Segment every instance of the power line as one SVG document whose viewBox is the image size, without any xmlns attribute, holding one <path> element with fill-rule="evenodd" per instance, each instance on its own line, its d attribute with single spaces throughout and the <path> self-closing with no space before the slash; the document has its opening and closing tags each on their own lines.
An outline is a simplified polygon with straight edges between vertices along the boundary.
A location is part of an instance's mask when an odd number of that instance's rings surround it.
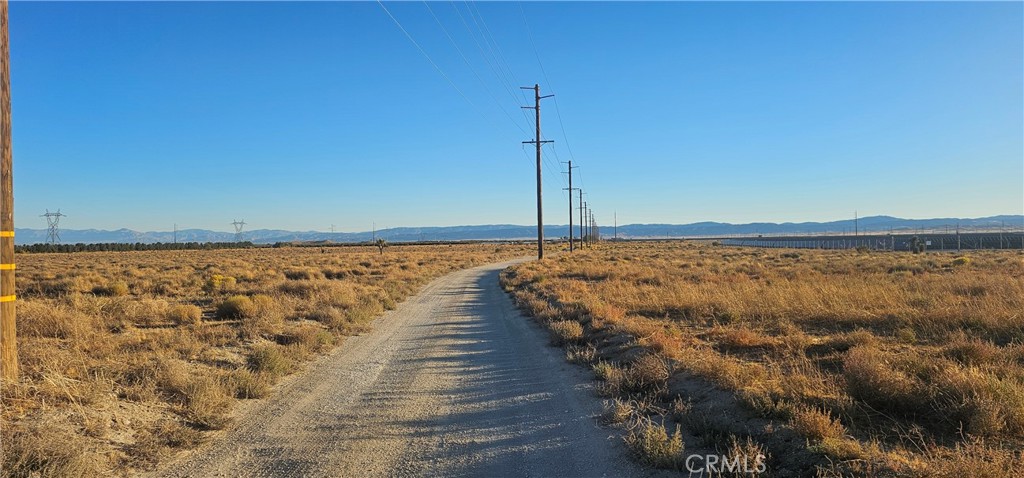
<svg viewBox="0 0 1024 478">
<path fill-rule="evenodd" d="M 517 2 L 517 6 L 519 7 L 525 28 L 526 28 L 531 45 L 545 81 L 550 89 L 554 90 L 552 83 L 547 74 L 542 61 L 533 35 L 532 30 L 529 26 L 527 18 L 521 2 Z M 568 141 L 558 103 L 557 96 L 554 100 L 556 115 L 559 121 L 560 128 L 568 151 L 571 159 L 576 161 L 574 154 Z M 580 186 L 583 186 L 582 178 L 580 178 Z M 558 159 L 556 151 L 556 159 Z"/>
<path fill-rule="evenodd" d="M 475 32 L 469 25 L 462 13 L 454 2 L 449 2 L 452 6 L 464 27 L 476 45 L 481 56 L 494 76 L 514 101 L 518 103 L 521 99 L 517 95 L 513 86 L 514 80 L 510 81 L 505 75 L 498 70 L 488 57 Z M 471 16 L 479 31 L 479 25 L 472 16 L 472 12 L 467 5 L 467 13 Z M 529 116 L 523 111 L 524 118 L 527 123 L 529 122 Z"/>
<path fill-rule="evenodd" d="M 413 44 L 435 69 L 460 95 L 464 100 L 474 108 L 480 116 L 489 121 L 491 121 L 474 102 L 471 101 L 468 97 L 430 56 L 425 50 L 402 25 L 400 21 L 386 8 L 380 0 L 376 1 L 389 17 L 403 33 L 409 41 Z M 521 127 L 508 115 L 510 120 L 522 131 L 527 132 Z M 463 19 L 463 23 L 469 31 L 469 28 Z M 524 150 L 524 158 L 529 159 L 526 155 Z M 459 13 L 457 7 L 455 12 Z M 515 94 L 512 96 L 515 101 Z M 471 36 L 473 31 L 470 31 Z M 474 42 L 476 40 L 474 35 Z M 461 13 L 459 15 L 461 19 Z"/>
<path fill-rule="evenodd" d="M 394 16 L 384 5 L 381 0 L 377 0 L 377 2 L 385 12 L 392 20 L 409 40 L 420 52 L 443 78 L 444 77 L 448 82 L 468 103 L 476 108 L 476 106 L 451 79 L 434 61 L 430 56 L 419 44 Z"/>
<path fill-rule="evenodd" d="M 473 67 L 464 53 L 450 33 L 430 7 L 428 2 L 424 1 L 422 2 L 435 21 L 442 30 L 449 41 L 457 51 L 464 62 L 487 93 L 498 106 L 505 115 L 524 135 L 528 132 L 512 117 L 501 103 L 483 81 L 481 77 Z"/>
</svg>

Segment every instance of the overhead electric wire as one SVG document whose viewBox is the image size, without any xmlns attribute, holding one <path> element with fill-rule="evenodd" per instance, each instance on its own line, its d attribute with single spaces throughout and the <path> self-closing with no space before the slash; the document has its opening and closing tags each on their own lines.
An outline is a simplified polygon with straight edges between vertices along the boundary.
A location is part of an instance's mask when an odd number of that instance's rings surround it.
<svg viewBox="0 0 1024 478">
<path fill-rule="evenodd" d="M 488 66 L 492 73 L 505 90 L 516 104 L 521 101 L 515 92 L 517 88 L 513 86 L 507 77 L 498 71 L 498 70 L 487 55 L 476 34 L 464 17 L 455 2 L 449 2 L 456 13 L 464 27 L 476 45 L 481 57 Z M 524 118 L 528 122 L 530 118 L 523 112 Z M 469 10 L 467 5 L 467 14 L 472 14 Z"/>
<path fill-rule="evenodd" d="M 463 2 L 470 18 L 480 33 L 480 37 L 490 55 L 490 60 L 476 36 L 457 8 L 455 9 L 464 25 L 471 34 L 485 60 L 497 78 L 511 88 L 516 81 L 516 76 L 509 65 L 502 52 L 500 46 L 487 26 L 485 20 L 474 2 Z M 559 172 L 558 163 L 553 163 L 551 159 L 546 156 L 542 155 L 542 160 L 549 172 L 555 175 L 562 186 L 566 186 L 566 181 Z M 527 108 L 522 108 L 524 116 L 529 124 L 535 120 L 524 110 Z M 529 102 L 533 98 L 528 98 L 524 89 L 516 88 L 521 92 L 525 101 Z"/>
<path fill-rule="evenodd" d="M 495 41 L 492 36 L 489 41 L 487 37 L 489 32 L 479 26 L 484 21 L 481 15 L 479 24 L 471 9 L 467 4 L 467 10 L 480 32 L 491 53 L 495 65 L 487 57 L 479 41 L 453 2 L 453 7 L 476 44 L 482 56 L 494 75 L 510 94 L 515 102 L 520 102 L 510 86 L 515 77 L 505 59 L 504 70 L 490 43 Z M 376 0 L 378 4 L 405 36 L 427 60 L 431 65 L 449 84 L 470 105 L 484 118 L 490 120 L 483 112 L 433 59 L 411 34 L 380 0 Z M 510 121 L 524 134 L 528 134 L 526 130 L 516 121 L 512 117 L 486 86 L 461 49 L 439 19 L 425 2 L 428 10 L 476 78 Z M 558 173 L 558 169 L 551 164 L 550 159 L 541 156 L 549 161 L 542 161 L 549 171 L 548 180 L 553 175 L 564 181 Z M 533 160 L 525 153 L 525 143 L 522 153 L 526 159 Z M 529 116 L 523 111 L 525 117 L 529 124 Z"/>
<path fill-rule="evenodd" d="M 524 25 L 526 29 L 538 63 L 542 72 L 542 74 L 548 87 L 554 92 L 554 89 L 544 67 L 530 27 L 521 2 L 516 2 L 520 10 Z M 568 150 L 570 157 L 573 161 L 579 163 L 575 157 L 570 144 L 568 140 L 558 102 L 557 96 L 553 96 L 556 115 L 558 118 L 566 148 Z M 580 187 L 584 186 L 581 175 Z"/>
<path fill-rule="evenodd" d="M 385 12 L 392 20 L 409 40 L 420 52 L 443 78 L 444 77 L 453 88 L 471 105 L 476 106 L 455 83 L 451 79 L 419 44 L 394 16 L 384 5 L 381 0 L 377 0 L 377 2 Z"/>
<path fill-rule="evenodd" d="M 423 3 L 435 21 L 442 30 L 449 41 L 460 55 L 464 62 L 484 89 L 505 115 L 523 134 L 528 134 L 526 130 L 512 117 L 498 99 L 490 90 L 470 62 L 462 50 L 446 28 L 430 7 L 428 2 L 424 0 Z"/>
</svg>

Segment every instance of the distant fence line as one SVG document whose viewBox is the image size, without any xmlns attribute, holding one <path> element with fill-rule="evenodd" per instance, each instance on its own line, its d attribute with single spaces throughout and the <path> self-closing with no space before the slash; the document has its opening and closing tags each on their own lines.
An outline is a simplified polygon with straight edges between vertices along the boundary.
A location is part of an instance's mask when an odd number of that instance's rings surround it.
<svg viewBox="0 0 1024 478">
<path fill-rule="evenodd" d="M 929 233 L 841 236 L 818 236 L 814 237 L 798 236 L 724 238 L 719 241 L 724 245 L 772 248 L 835 249 L 846 249 L 865 248 L 872 250 L 910 251 L 915 237 L 924 244 L 925 250 L 938 250 L 1017 249 L 1024 250 L 1024 232 L 988 232 L 984 233 Z"/>
</svg>

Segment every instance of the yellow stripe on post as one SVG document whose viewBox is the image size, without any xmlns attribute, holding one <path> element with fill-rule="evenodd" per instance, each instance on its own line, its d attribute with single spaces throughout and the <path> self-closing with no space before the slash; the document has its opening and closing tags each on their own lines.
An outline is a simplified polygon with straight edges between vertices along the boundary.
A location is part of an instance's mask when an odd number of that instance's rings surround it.
<svg viewBox="0 0 1024 478">
<path fill-rule="evenodd" d="M 14 231 L 0 231 L 0 237 L 14 237 L 15 234 Z"/>
<path fill-rule="evenodd" d="M 0 264 L 0 270 L 15 270 L 17 265 L 13 264 Z"/>
<path fill-rule="evenodd" d="M 9 295 L 7 296 L 0 296 L 0 303 L 5 302 L 12 302 L 16 300 L 16 295 Z"/>
</svg>

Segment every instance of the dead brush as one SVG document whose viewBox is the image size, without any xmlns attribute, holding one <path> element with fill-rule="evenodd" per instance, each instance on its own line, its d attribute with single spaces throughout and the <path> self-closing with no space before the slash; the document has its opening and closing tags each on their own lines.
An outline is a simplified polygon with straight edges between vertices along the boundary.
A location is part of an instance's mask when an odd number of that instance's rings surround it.
<svg viewBox="0 0 1024 478">
<path fill-rule="evenodd" d="M 253 371 L 265 374 L 274 377 L 282 376 L 290 371 L 294 365 L 290 359 L 282 352 L 282 347 L 274 344 L 267 344 L 254 348 L 249 357 L 249 366 Z"/>
<path fill-rule="evenodd" d="M 816 409 L 815 408 L 805 407 L 795 411 L 790 422 L 793 429 L 802 435 L 814 440 L 839 439 L 843 438 L 846 434 L 846 430 L 839 420 L 833 418 L 829 412 Z"/>
<path fill-rule="evenodd" d="M 578 344 L 583 338 L 584 331 L 582 325 L 578 322 L 571 320 L 561 320 L 548 323 L 548 328 L 551 333 L 553 345 L 559 346 L 569 344 Z"/>
<path fill-rule="evenodd" d="M 602 418 L 605 423 L 612 424 L 617 424 L 625 422 L 636 415 L 636 411 L 629 401 L 616 398 L 609 401 L 607 399 L 604 403 L 604 411 Z"/>
<path fill-rule="evenodd" d="M 103 474 L 104 468 L 86 447 L 86 441 L 64 424 L 56 423 L 34 423 L 29 425 L 15 426 L 6 425 L 0 432 L 0 439 L 4 443 L 3 451 L 0 455 L 0 471 L 4 476 L 17 477 L 44 476 L 48 477 L 83 476 L 99 476 Z"/>
<path fill-rule="evenodd" d="M 136 435 L 135 442 L 126 448 L 126 453 L 144 465 L 151 466 L 155 464 L 162 458 L 169 456 L 173 450 L 193 448 L 204 441 L 204 436 L 200 431 L 182 424 L 175 420 L 169 419 L 160 419 L 151 427 L 145 428 Z"/>
<path fill-rule="evenodd" d="M 585 365 L 594 363 L 597 357 L 597 348 L 590 344 L 586 344 L 584 345 L 568 345 L 566 348 L 566 360 L 572 363 L 583 364 Z"/>
<path fill-rule="evenodd" d="M 339 343 L 339 336 L 367 331 L 374 319 L 435 277 L 473 265 L 518 257 L 530 250 L 528 246 L 467 244 L 448 246 L 395 246 L 381 259 L 376 249 L 365 247 L 331 248 L 330 254 L 321 254 L 319 248 L 288 247 L 255 249 L 18 254 L 19 340 L 23 379 L 16 384 L 3 383 L 1 476 L 103 476 L 138 472 L 167 457 L 170 449 L 194 447 L 199 428 L 220 427 L 236 397 L 258 397 L 270 393 L 270 384 L 316 354 L 326 352 Z M 332 319 L 343 318 L 330 328 L 305 320 L 309 312 L 329 308 Z M 108 429 L 102 425 L 110 419 L 92 413 L 96 408 L 129 414 Z M 136 446 L 122 443 L 121 436 L 136 438 Z"/>
<path fill-rule="evenodd" d="M 894 367 L 890 362 L 891 358 L 873 347 L 861 346 L 848 351 L 843 363 L 843 371 L 848 391 L 853 398 L 861 400 L 878 409 L 906 413 L 922 411 L 921 396 L 916 393 L 920 388 L 920 382 L 915 378 Z"/>
<path fill-rule="evenodd" d="M 684 453 L 685 445 L 683 441 L 680 426 L 677 424 L 671 436 L 663 424 L 655 423 L 652 419 L 645 417 L 639 417 L 628 425 L 628 430 L 625 440 L 630 450 L 636 459 L 641 462 L 657 468 L 676 470 L 682 470 L 685 459 Z"/>
<path fill-rule="evenodd" d="M 200 324 L 202 317 L 202 309 L 197 306 L 189 304 L 180 304 L 171 307 L 166 313 L 166 319 L 171 322 L 180 325 L 191 325 Z"/>
<path fill-rule="evenodd" d="M 184 397 L 184 408 L 187 418 L 193 423 L 205 429 L 219 429 L 224 427 L 229 421 L 226 415 L 230 406 L 230 396 L 227 392 L 225 384 L 217 378 L 206 376 L 196 376 L 189 380 L 182 389 Z"/>
<path fill-rule="evenodd" d="M 662 397 L 667 391 L 667 382 L 671 374 L 671 367 L 668 360 L 655 354 L 646 354 L 622 368 L 602 362 L 595 365 L 595 371 L 605 381 L 599 387 L 599 391 L 608 396 L 637 397 Z"/>
<path fill-rule="evenodd" d="M 795 421 L 812 455 L 834 460 L 865 460 L 875 475 L 910 469 L 887 456 L 895 449 L 909 463 L 932 460 L 918 449 L 902 450 L 901 430 L 921 424 L 945 451 L 965 435 L 987 437 L 992 450 L 1014 446 L 1021 439 L 1020 424 L 1024 357 L 1024 317 L 1019 312 L 1024 305 L 1024 263 L 1016 251 L 977 251 L 967 264 L 950 265 L 955 256 L 928 254 L 918 256 L 807 250 L 792 253 L 678 243 L 632 243 L 541 263 L 521 264 L 502 274 L 502 281 L 520 306 L 542 323 L 573 317 L 587 317 L 588 343 L 598 351 L 591 363 L 599 379 L 598 392 L 624 400 L 636 396 L 630 356 L 656 352 L 670 360 L 672 367 L 729 392 L 755 416 L 772 420 Z M 721 448 L 735 429 L 724 426 L 702 435 Z M 627 356 L 620 343 L 624 337 L 632 340 Z M 697 420 L 703 413 L 694 410 L 683 421 Z M 577 357 L 579 349 L 567 347 L 567 358 Z"/>
</svg>

